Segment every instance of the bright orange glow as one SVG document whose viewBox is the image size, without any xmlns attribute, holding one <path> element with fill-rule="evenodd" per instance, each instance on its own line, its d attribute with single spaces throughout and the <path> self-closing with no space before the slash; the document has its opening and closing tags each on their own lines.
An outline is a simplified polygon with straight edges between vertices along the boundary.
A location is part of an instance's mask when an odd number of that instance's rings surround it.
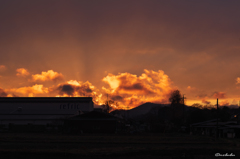
<svg viewBox="0 0 240 159">
<path fill-rule="evenodd" d="M 42 84 L 36 84 L 32 86 L 20 87 L 21 88 L 1 89 L 0 92 L 0 96 L 10 97 L 19 96 L 26 96 L 30 97 L 37 96 L 44 96 L 67 97 L 93 97 L 93 102 L 97 105 L 102 105 L 106 103 L 108 93 L 108 100 L 114 101 L 110 106 L 114 109 L 131 109 L 147 102 L 167 104 L 169 100 L 170 93 L 177 88 L 166 74 L 161 70 L 156 71 L 144 69 L 144 72 L 139 76 L 126 72 L 115 75 L 110 73 L 101 80 L 109 85 L 99 89 L 92 84 L 88 81 L 84 82 L 75 80 L 69 80 L 65 82 L 60 83 L 56 85 L 46 87 Z M 207 106 L 216 104 L 216 98 L 225 99 L 220 101 L 219 100 L 219 105 L 231 105 L 231 99 L 227 99 L 225 92 L 214 92 L 214 94 L 207 96 L 200 96 L 195 99 L 189 99 L 185 100 L 185 105 L 193 105 L 194 103 L 198 103 L 203 106 L 207 105 Z M 63 75 L 52 70 L 48 70 L 47 72 L 43 72 L 39 74 L 32 75 L 32 80 L 28 82 L 39 81 L 55 81 L 59 79 L 63 79 Z M 25 76 L 29 75 L 28 69 L 21 68 L 17 69 L 17 76 Z M 196 87 L 187 86 L 186 90 L 191 92 L 197 91 Z M 235 103 L 239 99 L 234 99 Z"/>
<path fill-rule="evenodd" d="M 117 78 L 117 77 L 112 74 L 107 74 L 109 75 L 105 77 L 101 80 L 109 84 L 112 89 L 114 90 L 118 87 L 120 82 Z"/>
<path fill-rule="evenodd" d="M 119 108 L 127 109 L 128 108 L 133 108 L 137 106 L 146 102 L 164 103 L 168 103 L 168 99 L 170 92 L 176 88 L 172 86 L 172 83 L 168 76 L 161 70 L 157 72 L 150 70 L 145 69 L 143 74 L 139 77 L 136 75 L 128 73 L 119 73 L 118 75 L 108 74 L 105 78 L 104 76 L 103 81 L 108 84 L 109 84 L 109 88 L 102 87 L 102 90 L 107 93 L 109 93 L 109 97 L 113 100 L 118 102 L 119 104 Z"/>
</svg>

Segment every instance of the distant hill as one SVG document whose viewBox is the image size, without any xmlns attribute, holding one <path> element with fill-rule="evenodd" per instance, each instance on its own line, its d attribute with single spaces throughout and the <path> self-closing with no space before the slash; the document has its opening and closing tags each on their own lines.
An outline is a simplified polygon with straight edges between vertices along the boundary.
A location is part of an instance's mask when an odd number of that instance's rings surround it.
<svg viewBox="0 0 240 159">
<path fill-rule="evenodd" d="M 157 104 L 148 102 L 146 103 L 145 103 L 139 106 L 129 110 L 116 110 L 112 112 L 112 114 L 116 114 L 114 115 L 130 118 L 134 118 L 139 116 L 144 115 L 148 113 L 155 113 L 153 114 L 157 113 L 159 108 L 166 106 L 169 106 L 165 104 Z"/>
<path fill-rule="evenodd" d="M 128 110 L 128 113 L 130 117 L 133 117 L 149 113 L 153 108 L 157 108 L 156 109 L 164 106 L 161 104 L 157 104 L 148 102 L 146 103 L 145 103 L 139 106 L 132 109 Z"/>
</svg>

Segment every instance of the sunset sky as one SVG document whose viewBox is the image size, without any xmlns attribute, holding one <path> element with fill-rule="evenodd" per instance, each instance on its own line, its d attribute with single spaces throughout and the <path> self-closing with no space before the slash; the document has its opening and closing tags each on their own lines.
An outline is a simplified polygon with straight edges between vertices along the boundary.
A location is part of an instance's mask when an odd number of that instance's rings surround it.
<svg viewBox="0 0 240 159">
<path fill-rule="evenodd" d="M 134 107 L 146 102 L 163 103 L 168 103 L 169 93 L 178 88 L 187 99 L 185 104 L 190 105 L 194 103 L 215 105 L 218 97 L 221 105 L 237 105 L 240 99 L 240 0 L 198 0 L 194 1 L 158 0 L 0 0 L 0 96 L 22 96 L 92 96 L 96 105 L 106 101 L 106 93 L 111 100 L 117 101 L 120 107 Z"/>
</svg>

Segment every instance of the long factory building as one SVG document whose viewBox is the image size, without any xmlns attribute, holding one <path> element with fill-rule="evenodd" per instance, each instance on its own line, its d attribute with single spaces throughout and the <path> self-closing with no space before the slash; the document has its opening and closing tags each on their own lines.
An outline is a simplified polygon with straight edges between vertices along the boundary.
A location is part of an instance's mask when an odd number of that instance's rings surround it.
<svg viewBox="0 0 240 159">
<path fill-rule="evenodd" d="M 92 97 L 0 97 L 0 125 L 7 127 L 12 124 L 17 125 L 26 125 L 30 124 L 35 125 L 55 125 L 62 124 L 63 120 L 73 116 L 88 112 L 93 111 L 93 104 Z"/>
</svg>

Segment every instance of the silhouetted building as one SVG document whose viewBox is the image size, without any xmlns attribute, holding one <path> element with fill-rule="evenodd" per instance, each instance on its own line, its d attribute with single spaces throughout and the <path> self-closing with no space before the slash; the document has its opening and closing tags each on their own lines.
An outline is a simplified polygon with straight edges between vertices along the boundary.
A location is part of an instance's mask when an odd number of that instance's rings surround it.
<svg viewBox="0 0 240 159">
<path fill-rule="evenodd" d="M 63 119 L 85 112 L 89 112 L 93 110 L 93 106 L 92 97 L 0 97 L 0 128 L 5 129 L 9 128 L 14 129 L 17 127 L 29 127 L 26 129 L 30 129 L 37 125 L 52 126 L 63 125 Z"/>
</svg>

